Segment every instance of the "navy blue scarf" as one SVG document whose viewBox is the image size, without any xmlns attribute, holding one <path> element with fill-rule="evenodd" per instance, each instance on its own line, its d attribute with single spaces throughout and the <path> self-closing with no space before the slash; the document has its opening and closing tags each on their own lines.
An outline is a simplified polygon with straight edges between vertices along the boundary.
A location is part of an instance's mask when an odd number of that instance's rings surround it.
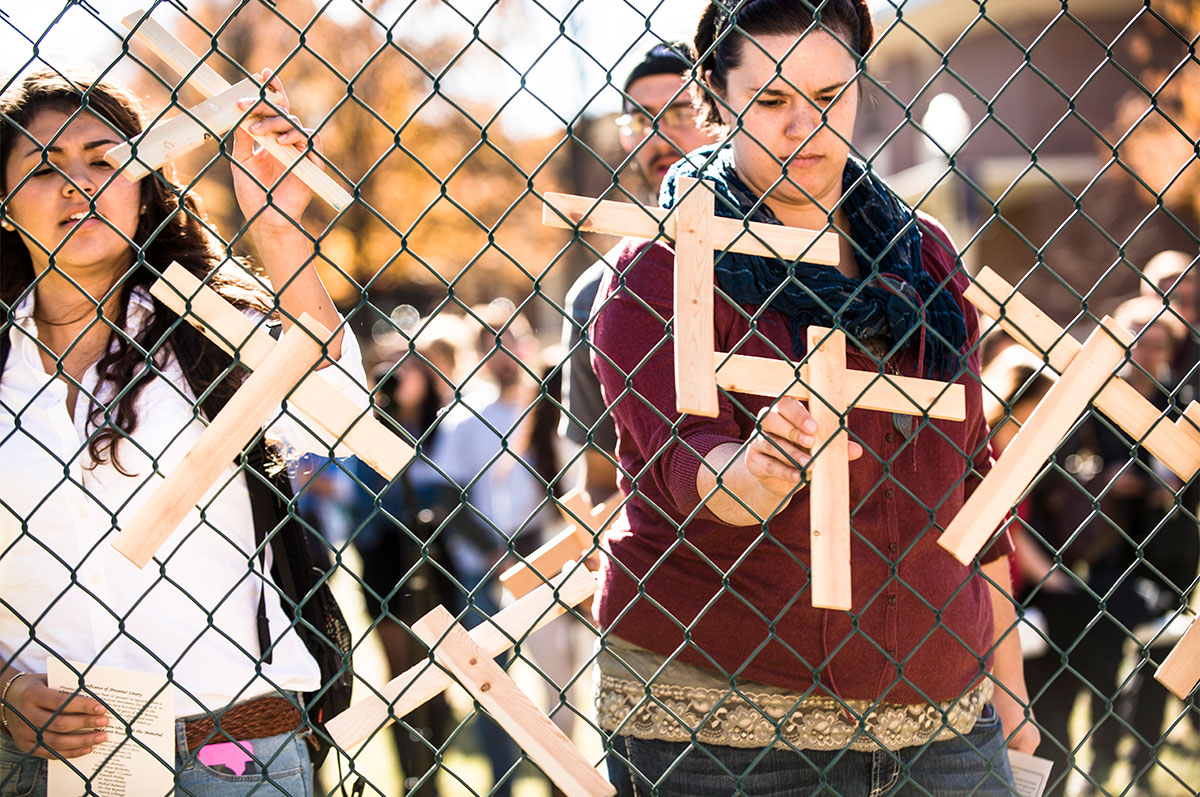
<svg viewBox="0 0 1200 797">
<path fill-rule="evenodd" d="M 921 238 L 915 211 L 856 159 L 849 158 L 844 171 L 842 208 L 848 216 L 855 255 L 863 280 L 846 277 L 834 267 L 797 262 L 789 279 L 790 263 L 767 257 L 729 252 L 720 253 L 715 262 L 715 283 L 736 303 L 765 307 L 783 314 L 790 320 L 797 359 L 806 350 L 799 338 L 800 328 L 812 325 L 839 327 L 858 340 L 881 339 L 889 345 L 918 346 L 926 376 L 953 379 L 961 369 L 961 351 L 966 342 L 966 327 L 962 311 L 949 290 L 940 286 L 922 267 Z M 781 224 L 733 170 L 732 149 L 709 146 L 675 163 L 663 181 L 659 202 L 665 209 L 674 206 L 679 177 L 698 177 L 710 183 L 716 193 L 715 212 L 720 217 Z"/>
</svg>

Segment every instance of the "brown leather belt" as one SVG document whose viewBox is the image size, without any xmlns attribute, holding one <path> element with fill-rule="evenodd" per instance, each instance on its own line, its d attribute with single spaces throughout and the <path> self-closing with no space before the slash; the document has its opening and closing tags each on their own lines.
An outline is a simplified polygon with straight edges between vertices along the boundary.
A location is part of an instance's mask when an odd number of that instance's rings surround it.
<svg viewBox="0 0 1200 797">
<path fill-rule="evenodd" d="M 236 704 L 214 715 L 207 715 L 184 723 L 185 736 L 188 750 L 193 751 L 199 747 L 208 744 L 264 738 L 297 730 L 303 721 L 300 709 L 289 699 L 278 696 L 265 696 Z"/>
</svg>

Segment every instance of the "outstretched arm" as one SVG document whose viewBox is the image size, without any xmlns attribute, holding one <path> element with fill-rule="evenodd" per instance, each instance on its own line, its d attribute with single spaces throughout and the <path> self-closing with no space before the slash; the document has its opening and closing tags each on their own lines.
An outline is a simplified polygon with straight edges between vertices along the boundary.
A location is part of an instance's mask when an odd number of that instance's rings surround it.
<svg viewBox="0 0 1200 797">
<path fill-rule="evenodd" d="M 262 264 L 277 294 L 285 330 L 305 311 L 335 333 L 327 345 L 330 362 L 341 356 L 341 319 L 317 272 L 310 238 L 299 222 L 312 196 L 312 190 L 267 152 L 255 149 L 253 139 L 239 127 L 235 133 L 233 177 L 235 192 L 240 208 L 250 223 L 250 231 Z M 255 120 L 251 126 L 256 135 L 274 135 L 279 143 L 287 146 L 306 145 L 311 138 L 313 149 L 320 151 L 319 135 L 302 127 L 296 117 L 287 115 L 289 106 L 280 81 L 267 69 L 253 77 L 267 82 L 280 93 L 275 106 L 251 97 L 241 100 L 238 107 L 250 111 Z"/>
</svg>

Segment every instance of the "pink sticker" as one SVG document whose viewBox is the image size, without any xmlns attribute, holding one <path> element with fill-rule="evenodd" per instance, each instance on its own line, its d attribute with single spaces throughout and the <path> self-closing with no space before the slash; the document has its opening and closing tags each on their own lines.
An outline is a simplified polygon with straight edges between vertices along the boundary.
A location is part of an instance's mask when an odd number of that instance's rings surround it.
<svg viewBox="0 0 1200 797">
<path fill-rule="evenodd" d="M 243 775 L 246 770 L 246 765 L 252 762 L 253 747 L 251 741 L 240 741 L 209 744 L 201 747 L 198 753 L 199 761 L 210 768 L 225 767 L 234 775 Z"/>
</svg>

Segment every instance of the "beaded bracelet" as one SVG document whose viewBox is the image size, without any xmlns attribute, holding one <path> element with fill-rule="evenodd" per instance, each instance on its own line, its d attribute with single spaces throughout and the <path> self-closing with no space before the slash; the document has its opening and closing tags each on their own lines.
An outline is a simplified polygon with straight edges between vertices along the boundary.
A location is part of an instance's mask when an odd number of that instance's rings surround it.
<svg viewBox="0 0 1200 797">
<path fill-rule="evenodd" d="M 0 693 L 0 731 L 7 735 L 12 736 L 8 726 L 7 707 L 7 695 L 10 687 L 18 678 L 29 673 L 25 672 L 19 672 L 8 679 Z"/>
</svg>

